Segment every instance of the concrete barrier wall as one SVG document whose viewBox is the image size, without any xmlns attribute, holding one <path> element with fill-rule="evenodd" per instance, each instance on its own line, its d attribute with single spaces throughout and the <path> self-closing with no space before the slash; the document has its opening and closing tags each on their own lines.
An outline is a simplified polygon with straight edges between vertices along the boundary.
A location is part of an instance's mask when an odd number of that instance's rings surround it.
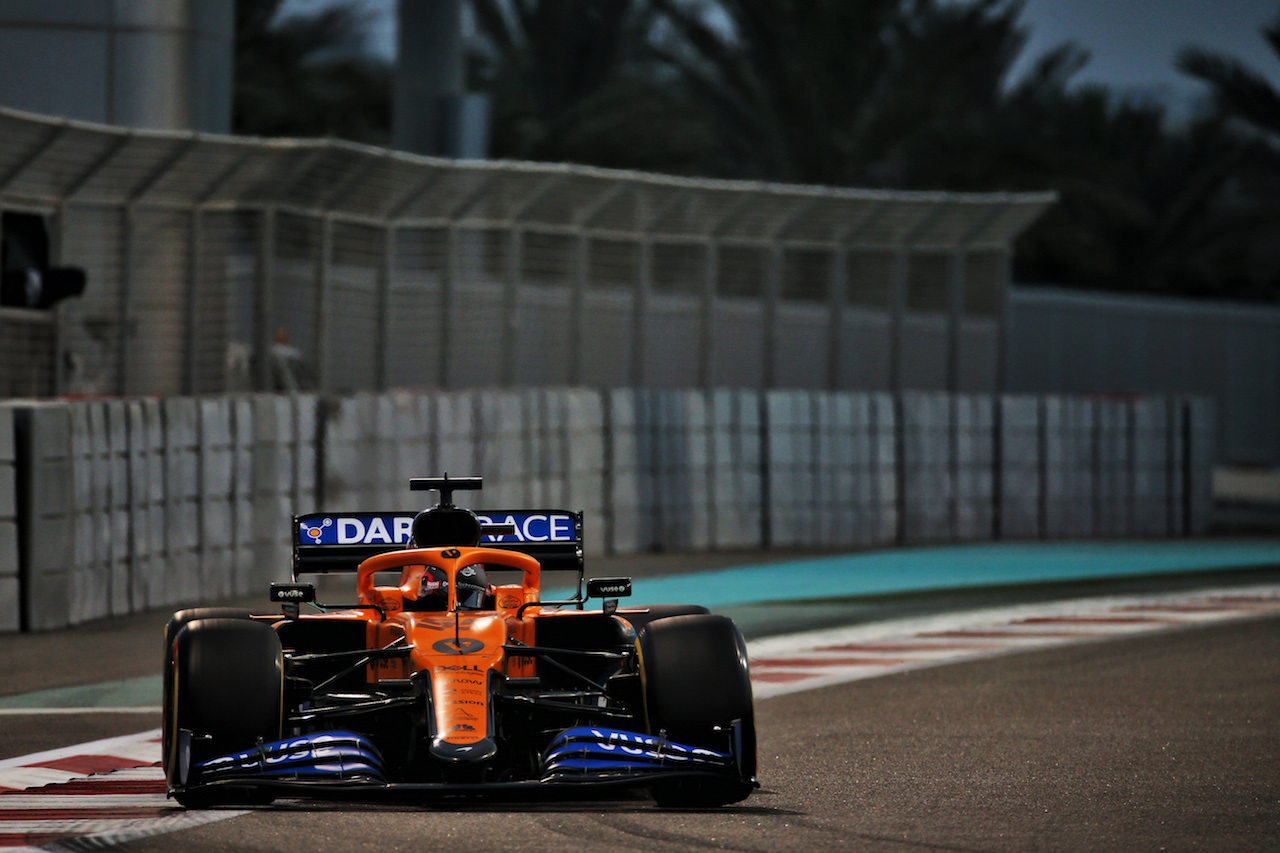
<svg viewBox="0 0 1280 853">
<path fill-rule="evenodd" d="M 1136 531 L 1134 508 L 1134 407 L 1123 401 L 1104 399 L 1094 402 L 1094 413 L 1096 429 L 1095 446 L 1096 473 L 1095 486 L 1095 517 L 1094 530 L 1099 537 L 1117 537 L 1134 535 Z"/>
<path fill-rule="evenodd" d="M 908 393 L 900 397 L 902 448 L 900 483 L 902 489 L 903 537 L 907 542 L 929 542 L 948 541 L 953 538 L 952 506 L 956 500 L 955 467 L 954 416 L 951 396 L 941 394 Z"/>
<path fill-rule="evenodd" d="M 998 538 L 1019 539 L 1036 539 L 1042 535 L 1043 527 L 1042 479 L 1043 475 L 1042 420 L 1042 399 L 1029 396 L 1003 396 L 996 401 L 997 408 L 995 484 L 997 495 L 993 501 L 996 511 L 994 535 Z"/>
<path fill-rule="evenodd" d="M 17 472 L 13 408 L 7 405 L 0 405 L 0 632 L 12 632 L 19 630 L 21 613 L 19 565 L 17 483 Z"/>
<path fill-rule="evenodd" d="M 315 504 L 316 398 L 255 395 L 246 397 L 140 399 L 8 405 L 0 429 L 0 548 L 5 548 L 6 494 L 15 494 L 17 536 L 25 543 L 11 575 L 0 574 L 0 586 L 17 586 L 0 615 L 0 627 L 45 630 L 156 608 L 247 594 L 289 574 L 290 516 Z"/>
<path fill-rule="evenodd" d="M 995 416 L 996 402 L 992 397 L 961 395 L 953 398 L 954 450 L 954 502 L 952 520 L 952 536 L 957 541 L 991 540 L 995 532 Z"/>
<path fill-rule="evenodd" d="M 709 444 L 708 474 L 711 493 L 711 547 L 725 549 L 761 547 L 763 541 L 763 479 L 761 465 L 762 444 L 761 425 L 761 395 L 756 391 L 720 389 L 710 392 L 707 411 Z"/>
<path fill-rule="evenodd" d="M 1096 506 L 1095 501 L 1095 406 L 1092 400 L 1049 396 L 1043 400 L 1041 434 L 1043 461 L 1043 536 L 1053 539 L 1089 538 L 1095 535 Z"/>
<path fill-rule="evenodd" d="M 69 405 L 52 403 L 14 407 L 14 432 L 19 466 L 24 469 L 18 501 L 21 554 L 20 579 L 21 623 L 22 629 L 39 630 L 64 627 L 72 622 L 70 590 L 76 579 L 79 503 L 73 475 L 71 411 Z"/>
<path fill-rule="evenodd" d="M 45 630 L 142 610 L 254 593 L 290 573 L 291 516 L 310 511 L 392 510 L 425 507 L 435 496 L 409 493 L 407 478 L 442 473 L 485 476 L 485 491 L 460 499 L 480 508 L 540 507 L 584 510 L 588 554 L 769 547 L 868 547 L 892 544 L 1006 539 L 1175 536 L 1204 532 L 1209 520 L 1214 410 L 1205 400 L 1002 397 L 804 391 L 547 389 L 394 393 L 332 397 L 284 395 L 11 403 L 0 409 L 0 630 Z"/>
<path fill-rule="evenodd" d="M 1185 480 L 1183 486 L 1183 530 L 1188 535 L 1202 535 L 1208 531 L 1213 503 L 1212 474 L 1217 445 L 1217 407 L 1213 400 L 1203 397 L 1180 400 L 1181 426 L 1178 431 L 1183 439 Z"/>
<path fill-rule="evenodd" d="M 563 478 L 564 488 L 559 507 L 584 511 L 584 517 L 596 521 L 585 534 L 584 549 L 587 556 L 606 553 L 607 540 L 600 521 L 605 517 L 606 508 L 605 402 L 601 394 L 583 389 L 547 389 L 539 392 L 550 405 L 562 413 L 560 422 L 563 433 Z M 520 506 L 518 502 L 506 506 Z"/>
</svg>

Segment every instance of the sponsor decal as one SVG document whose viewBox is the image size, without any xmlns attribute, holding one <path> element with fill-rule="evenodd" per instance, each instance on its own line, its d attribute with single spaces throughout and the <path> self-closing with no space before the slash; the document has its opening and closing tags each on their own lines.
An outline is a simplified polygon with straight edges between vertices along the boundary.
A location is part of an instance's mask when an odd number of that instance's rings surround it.
<svg viewBox="0 0 1280 853">
<path fill-rule="evenodd" d="M 510 513 L 505 515 L 476 515 L 482 524 L 512 524 L 515 528 L 515 533 L 511 535 L 488 535 L 482 538 L 487 542 L 576 542 L 574 517 L 570 514 Z"/>
<path fill-rule="evenodd" d="M 449 559 L 455 559 L 461 556 L 461 551 L 453 547 L 442 551 L 442 556 Z"/>
<path fill-rule="evenodd" d="M 357 514 L 307 518 L 299 524 L 298 545 L 405 545 L 410 543 L 414 513 Z M 508 512 L 476 516 L 482 524 L 512 524 L 516 531 L 509 535 L 485 535 L 481 542 L 495 543 L 577 542 L 575 517 L 568 513 Z"/>
<path fill-rule="evenodd" d="M 522 604 L 521 600 L 518 596 L 512 595 L 507 595 L 499 598 L 498 602 L 498 606 L 503 609 L 516 609 Z"/>
<path fill-rule="evenodd" d="M 467 637 L 459 637 L 440 640 L 431 645 L 433 650 L 441 654 L 452 654 L 456 655 L 477 653 L 484 648 L 484 642 L 478 639 Z"/>
<path fill-rule="evenodd" d="M 312 524 L 302 523 L 300 533 L 302 538 L 311 538 L 313 544 L 320 544 L 325 530 L 333 525 L 333 521 L 331 518 L 325 518 L 317 524 Z"/>
<path fill-rule="evenodd" d="M 382 515 L 370 514 L 359 514 L 327 517 L 322 520 L 311 519 L 301 524 L 299 545 L 406 545 L 411 537 L 413 515 L 389 514 Z"/>
</svg>

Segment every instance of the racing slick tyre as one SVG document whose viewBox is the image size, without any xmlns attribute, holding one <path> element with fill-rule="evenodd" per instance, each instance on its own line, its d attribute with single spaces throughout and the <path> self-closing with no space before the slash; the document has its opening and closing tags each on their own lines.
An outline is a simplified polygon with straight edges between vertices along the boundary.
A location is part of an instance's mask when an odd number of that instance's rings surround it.
<svg viewBox="0 0 1280 853">
<path fill-rule="evenodd" d="M 226 618 L 249 619 L 252 612 L 245 609 L 229 607 L 203 607 L 184 609 L 174 613 L 166 625 L 164 635 L 163 697 L 162 742 L 165 746 L 163 764 L 167 778 L 173 778 L 170 763 L 172 752 L 169 747 L 173 730 L 170 709 L 172 705 L 171 694 L 175 651 L 173 641 L 180 630 L 189 622 L 199 619 Z"/>
<path fill-rule="evenodd" d="M 187 778 L 197 763 L 253 747 L 259 738 L 270 742 L 281 737 L 283 706 L 283 654 L 279 637 L 269 624 L 235 617 L 191 619 L 173 637 L 173 662 L 168 703 L 164 709 L 170 726 L 165 746 L 167 779 L 176 799 L 185 806 L 198 808 L 212 805 L 267 804 L 275 797 L 267 790 L 246 788 L 186 786 Z M 184 755 L 180 731 L 190 732 L 189 754 Z"/>
<path fill-rule="evenodd" d="M 649 734 L 664 733 L 670 741 L 722 751 L 732 749 L 739 761 L 740 778 L 704 778 L 671 780 L 654 784 L 651 791 L 656 802 L 663 807 L 703 807 L 724 805 L 745 799 L 755 787 L 756 743 L 752 694 L 744 639 L 735 624 L 728 618 L 703 613 L 654 619 L 638 635 L 637 642 L 641 663 Z M 736 722 L 739 742 L 731 745 L 728 734 Z"/>
<path fill-rule="evenodd" d="M 687 615 L 703 615 L 711 613 L 707 608 L 699 605 L 669 604 L 649 605 L 644 612 L 627 612 L 626 608 L 619 609 L 618 615 L 627 620 L 638 633 L 656 619 Z"/>
</svg>

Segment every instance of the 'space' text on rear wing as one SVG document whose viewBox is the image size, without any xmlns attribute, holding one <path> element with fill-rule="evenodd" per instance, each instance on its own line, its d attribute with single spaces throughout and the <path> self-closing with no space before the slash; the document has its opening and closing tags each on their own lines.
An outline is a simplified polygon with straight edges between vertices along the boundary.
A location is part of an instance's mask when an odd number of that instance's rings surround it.
<svg viewBox="0 0 1280 853">
<path fill-rule="evenodd" d="M 293 576 L 310 573 L 355 572 L 360 562 L 374 555 L 405 548 L 410 541 L 414 512 L 315 513 L 294 517 Z M 475 513 L 482 526 L 480 546 L 508 549 L 534 556 L 545 570 L 572 570 L 581 572 L 583 568 L 582 532 L 583 513 L 564 510 L 525 510 L 497 510 Z M 509 525 L 502 528 L 493 528 L 489 525 Z"/>
</svg>

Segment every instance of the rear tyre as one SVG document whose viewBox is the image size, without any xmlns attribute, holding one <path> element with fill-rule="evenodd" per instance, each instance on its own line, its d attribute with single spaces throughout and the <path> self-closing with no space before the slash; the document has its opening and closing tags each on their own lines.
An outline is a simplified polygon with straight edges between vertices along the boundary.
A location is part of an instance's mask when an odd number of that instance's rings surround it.
<svg viewBox="0 0 1280 853">
<path fill-rule="evenodd" d="M 641 657 L 649 734 L 665 733 L 671 741 L 722 751 L 729 745 L 727 734 L 736 721 L 741 742 L 737 750 L 741 771 L 741 779 L 689 779 L 657 783 L 650 790 L 656 802 L 663 807 L 704 807 L 724 805 L 745 799 L 755 787 L 756 743 L 752 694 L 744 639 L 734 623 L 728 618 L 703 613 L 655 619 L 640 632 L 637 641 Z"/>
<path fill-rule="evenodd" d="M 165 710 L 172 726 L 165 744 L 167 778 L 171 788 L 179 785 L 199 762 L 254 747 L 259 738 L 269 742 L 281 738 L 283 704 L 283 652 L 277 633 L 267 624 L 240 618 L 196 618 L 179 629 L 173 639 L 174 654 L 169 703 Z M 179 802 L 189 807 L 231 804 L 266 804 L 274 795 L 260 789 L 226 787 L 203 789 L 198 787 L 174 795 Z M 193 735 L 187 756 L 179 747 L 179 730 L 187 730 Z"/>
</svg>

